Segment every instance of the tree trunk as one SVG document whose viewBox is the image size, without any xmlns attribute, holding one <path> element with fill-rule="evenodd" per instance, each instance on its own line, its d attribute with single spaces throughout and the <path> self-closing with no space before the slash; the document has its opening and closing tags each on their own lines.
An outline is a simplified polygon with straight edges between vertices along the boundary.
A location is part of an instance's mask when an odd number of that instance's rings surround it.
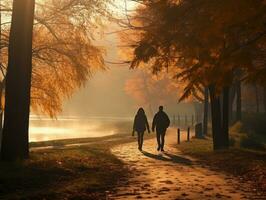
<svg viewBox="0 0 266 200">
<path fill-rule="evenodd" d="M 3 80 L 0 84 L 1 84 L 0 88 L 0 144 L 1 142 L 2 140 L 2 133 L 3 125 L 2 127 L 3 116 L 2 101 L 2 93 L 3 89 L 2 86 Z M 2 44 L 2 11 L 1 11 L 2 9 L 1 4 L 2 6 L 1 2 L 2 4 L 1 0 L 0 1 L 0 44 Z M 2 57 L 1 46 L 0 49 L 0 67 L 2 67 Z M 1 148 L 1 144 L 0 145 L 0 149 Z"/>
<path fill-rule="evenodd" d="M 5 77 L 0 84 L 0 141 L 1 143 L 2 138 L 3 124 L 3 113 L 4 111 L 2 106 L 3 102 L 2 101 L 3 93 L 5 85 Z M 1 148 L 1 144 L 0 143 L 0 148 Z"/>
<path fill-rule="evenodd" d="M 236 84 L 234 84 L 230 87 L 229 96 L 229 123 L 232 124 L 233 124 L 235 119 L 234 116 L 234 111 L 233 106 L 234 108 L 234 102 L 236 94 L 236 86 L 237 88 Z"/>
<path fill-rule="evenodd" d="M 2 137 L 3 125 L 3 111 L 1 108 L 0 113 L 1 111 L 0 116 L 0 150 L 1 148 L 2 144 L 1 146 Z"/>
<path fill-rule="evenodd" d="M 209 95 L 208 88 L 205 88 L 204 95 L 204 111 L 203 126 L 203 135 L 207 135 L 208 129 L 208 113 L 209 99 Z"/>
<path fill-rule="evenodd" d="M 264 86 L 263 89 L 263 99 L 264 109 L 265 114 L 266 112 L 266 86 Z"/>
<path fill-rule="evenodd" d="M 259 113 L 260 112 L 259 103 L 260 103 L 259 100 L 259 94 L 258 87 L 259 86 L 255 85 L 255 92 L 256 106 L 256 112 Z"/>
<path fill-rule="evenodd" d="M 2 103 L 4 93 L 5 83 L 6 78 L 5 76 L 0 84 L 0 148 L 1 150 L 2 142 L 3 126 L 3 122 L 4 116 L 3 118 L 4 113 L 3 102 Z"/>
<path fill-rule="evenodd" d="M 238 81 L 236 85 L 236 99 L 237 97 L 236 102 L 236 121 L 241 121 L 242 119 L 242 103 L 241 94 L 242 96 L 241 92 L 242 94 L 241 89 L 241 81 Z"/>
<path fill-rule="evenodd" d="M 8 161 L 12 160 L 28 158 L 29 153 L 28 142 L 29 115 L 30 103 L 31 74 L 32 70 L 32 36 L 34 12 L 35 0 L 13 0 L 13 10 L 10 34 L 9 45 L 8 66 L 6 78 L 5 107 L 4 123 L 1 158 Z"/>
<path fill-rule="evenodd" d="M 212 122 L 213 145 L 214 150 L 228 149 L 229 145 L 229 136 L 228 132 L 229 122 L 229 87 L 224 87 L 223 92 L 222 100 L 223 102 L 221 107 L 221 99 L 219 95 L 218 97 L 215 90 L 215 86 L 210 86 L 209 88 L 211 104 Z M 220 111 L 222 110 L 223 112 Z"/>
<path fill-rule="evenodd" d="M 221 148 L 226 149 L 229 147 L 229 87 L 224 87 L 223 90 L 223 104 L 222 111 L 223 109 L 222 122 L 222 131 L 221 144 Z"/>
<path fill-rule="evenodd" d="M 213 148 L 214 150 L 218 150 L 221 149 L 221 136 L 222 132 L 221 119 L 221 108 L 220 97 L 216 95 L 215 86 L 213 86 L 213 85 L 209 87 L 210 98 L 211 104 L 212 122 L 212 128 L 213 144 Z"/>
</svg>

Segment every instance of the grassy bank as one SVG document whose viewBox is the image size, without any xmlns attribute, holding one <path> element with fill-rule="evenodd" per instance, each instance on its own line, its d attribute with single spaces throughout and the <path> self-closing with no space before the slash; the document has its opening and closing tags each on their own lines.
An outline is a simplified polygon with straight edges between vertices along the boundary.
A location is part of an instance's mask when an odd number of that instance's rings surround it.
<svg viewBox="0 0 266 200">
<path fill-rule="evenodd" d="M 112 190 L 115 185 L 122 179 L 127 177 L 128 170 L 121 161 L 111 154 L 110 149 L 115 145 L 134 141 L 136 139 L 129 135 L 121 134 L 113 136 L 101 138 L 92 138 L 54 141 L 34 143 L 31 144 L 32 147 L 49 146 L 57 146 L 61 147 L 65 146 L 64 148 L 46 149 L 31 152 L 30 159 L 22 162 L 7 163 L 3 162 L 0 163 L 0 199 L 95 199 L 106 199 L 109 190 Z M 84 146 L 67 147 L 66 144 L 87 143 L 92 142 Z"/>
<path fill-rule="evenodd" d="M 228 150 L 224 151 L 220 151 L 214 152 L 212 149 L 212 140 L 209 138 L 206 139 L 194 139 L 188 143 L 184 142 L 177 147 L 184 153 L 192 156 L 198 158 L 200 162 L 209 167 L 215 170 L 223 171 L 225 172 L 239 177 L 239 180 L 247 181 L 252 183 L 253 187 L 260 192 L 266 193 L 266 151 L 257 151 L 248 149 L 240 148 L 232 148 Z"/>
</svg>

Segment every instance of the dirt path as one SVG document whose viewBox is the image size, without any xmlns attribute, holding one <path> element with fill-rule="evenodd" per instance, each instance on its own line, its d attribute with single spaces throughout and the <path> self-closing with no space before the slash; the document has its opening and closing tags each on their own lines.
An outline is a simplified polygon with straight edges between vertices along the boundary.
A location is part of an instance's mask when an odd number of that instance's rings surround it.
<svg viewBox="0 0 266 200">
<path fill-rule="evenodd" d="M 193 159 L 184 155 L 175 148 L 173 146 L 176 140 L 174 133 L 170 131 L 167 133 L 165 153 L 158 153 L 156 150 L 156 146 L 155 139 L 144 141 L 143 153 L 138 151 L 136 143 L 131 143 L 115 147 L 112 151 L 115 155 L 125 162 L 131 170 L 131 174 L 129 180 L 125 180 L 121 181 L 120 185 L 114 193 L 109 195 L 109 199 L 122 199 L 126 200 L 135 199 L 158 199 L 162 200 L 181 199 L 200 199 L 204 200 L 223 199 L 261 199 L 253 196 L 249 191 L 245 191 L 245 184 L 239 183 L 237 179 L 231 176 L 219 172 L 213 171 L 202 165 L 200 163 Z"/>
</svg>

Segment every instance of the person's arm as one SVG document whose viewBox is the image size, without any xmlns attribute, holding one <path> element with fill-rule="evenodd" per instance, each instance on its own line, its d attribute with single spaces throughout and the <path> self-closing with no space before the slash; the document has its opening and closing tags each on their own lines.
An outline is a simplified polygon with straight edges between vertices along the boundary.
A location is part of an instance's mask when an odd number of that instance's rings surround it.
<svg viewBox="0 0 266 200">
<path fill-rule="evenodd" d="M 133 124 L 132 136 L 134 136 L 134 135 L 136 128 L 136 116 L 135 116 Z"/>
<path fill-rule="evenodd" d="M 150 129 L 148 121 L 146 115 L 145 117 L 146 125 L 148 132 L 149 133 L 150 133 Z"/>
<path fill-rule="evenodd" d="M 153 119 L 152 126 L 152 131 L 154 132 L 156 126 L 156 122 L 157 114 L 156 114 Z"/>
</svg>

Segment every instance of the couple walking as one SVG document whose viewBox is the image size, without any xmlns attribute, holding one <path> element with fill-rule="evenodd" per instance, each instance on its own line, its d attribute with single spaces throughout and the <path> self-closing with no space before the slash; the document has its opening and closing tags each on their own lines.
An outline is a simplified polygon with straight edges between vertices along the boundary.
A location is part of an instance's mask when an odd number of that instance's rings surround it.
<svg viewBox="0 0 266 200">
<path fill-rule="evenodd" d="M 158 111 L 155 115 L 153 119 L 152 126 L 153 133 L 156 128 L 156 133 L 158 146 L 157 150 L 160 151 L 164 151 L 165 133 L 170 124 L 170 121 L 168 116 L 163 110 L 163 106 L 160 106 Z M 143 139 L 144 133 L 147 129 L 150 134 L 150 130 L 148 121 L 145 112 L 143 108 L 139 108 L 139 109 L 135 117 L 133 127 L 133 131 L 132 135 L 134 136 L 134 133 L 137 132 L 138 136 L 138 148 L 141 152 L 142 151 Z"/>
</svg>

